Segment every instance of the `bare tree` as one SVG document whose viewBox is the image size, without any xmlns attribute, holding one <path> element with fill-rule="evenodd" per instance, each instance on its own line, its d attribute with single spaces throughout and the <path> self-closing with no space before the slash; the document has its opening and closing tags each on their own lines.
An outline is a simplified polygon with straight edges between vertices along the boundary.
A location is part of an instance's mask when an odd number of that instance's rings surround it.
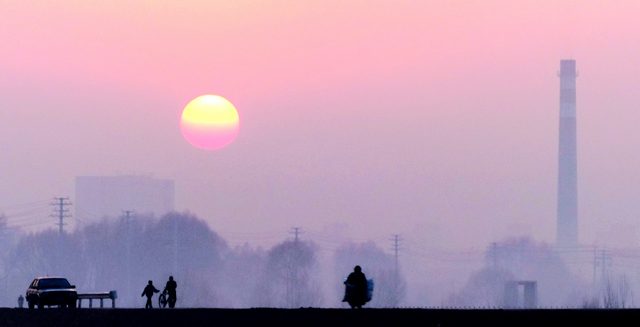
<svg viewBox="0 0 640 327">
<path fill-rule="evenodd" d="M 266 252 L 261 248 L 254 249 L 246 243 L 244 245 L 235 247 L 234 249 L 227 253 L 224 259 L 224 271 L 221 277 L 222 281 L 220 286 L 221 290 L 221 294 L 227 294 L 226 302 L 232 307 L 241 307 L 266 306 L 267 299 L 261 294 L 263 294 L 258 288 L 262 281 L 261 276 L 265 270 L 266 264 Z"/>
<path fill-rule="evenodd" d="M 266 279 L 263 277 L 262 292 L 271 299 L 267 304 L 271 306 L 281 306 L 291 308 L 305 306 L 320 306 L 322 299 L 317 282 L 317 252 L 315 247 L 311 242 L 295 241 L 286 241 L 277 245 L 269 251 L 266 273 Z"/>
<path fill-rule="evenodd" d="M 501 307 L 504 303 L 505 286 L 506 282 L 514 279 L 514 275 L 505 269 L 497 267 L 486 267 L 471 276 L 469 280 L 458 295 L 452 298 L 453 303 L 450 305 L 461 306 L 476 306 Z"/>
<path fill-rule="evenodd" d="M 393 270 L 388 270 L 380 269 L 375 271 L 370 275 L 375 278 L 375 295 L 371 302 L 371 307 L 394 308 L 399 306 L 406 292 L 406 283 L 403 279 L 399 278 Z"/>
<path fill-rule="evenodd" d="M 136 306 L 140 298 L 138 288 L 145 286 L 148 280 L 153 280 L 160 287 L 172 274 L 178 282 L 178 305 L 182 307 L 207 307 L 224 305 L 233 301 L 220 302 L 217 289 L 224 281 L 220 274 L 223 269 L 222 253 L 229 252 L 226 243 L 201 220 L 188 213 L 168 213 L 158 220 L 150 216 L 137 216 L 127 222 L 113 217 L 89 224 L 71 233 L 60 234 L 52 229 L 37 233 L 22 236 L 7 260 L 7 284 L 12 288 L 6 290 L 6 294 L 20 294 L 34 277 L 45 275 L 63 275 L 81 291 L 100 291 L 119 290 L 122 300 L 120 304 Z"/>
<path fill-rule="evenodd" d="M 543 302 L 538 305 L 549 306 L 567 305 L 569 301 L 577 305 L 580 301 L 570 297 L 576 286 L 576 279 L 564 263 L 563 259 L 553 247 L 544 243 L 538 243 L 527 237 L 511 238 L 490 245 L 486 252 L 486 267 L 500 268 L 512 275 L 512 280 L 522 280 L 537 281 L 538 294 L 545 295 L 539 299 Z"/>
<path fill-rule="evenodd" d="M 618 288 L 619 300 L 621 308 L 626 308 L 628 298 L 629 298 L 631 291 L 630 286 L 626 277 L 626 275 L 622 275 L 617 284 Z"/>
<path fill-rule="evenodd" d="M 587 297 L 583 298 L 582 302 L 580 307 L 584 309 L 595 309 L 600 307 L 600 301 L 599 297 L 596 296 L 591 298 Z"/>
<path fill-rule="evenodd" d="M 17 240 L 15 229 L 7 229 L 7 218 L 4 214 L 0 214 L 0 294 L 7 294 L 9 286 L 9 275 L 12 268 L 8 263 L 9 258 L 14 250 Z M 4 299 L 0 299 L 0 305 L 8 306 L 10 304 Z"/>
<path fill-rule="evenodd" d="M 604 308 L 608 309 L 615 308 L 620 308 L 621 304 L 620 299 L 617 288 L 615 287 L 613 282 L 610 277 L 607 277 L 603 288 L 603 304 Z"/>
<path fill-rule="evenodd" d="M 602 294 L 603 304 L 604 308 L 626 308 L 630 297 L 632 298 L 632 294 L 630 285 L 627 279 L 626 275 L 622 275 L 616 280 L 608 276 L 607 277 L 604 282 Z"/>
</svg>

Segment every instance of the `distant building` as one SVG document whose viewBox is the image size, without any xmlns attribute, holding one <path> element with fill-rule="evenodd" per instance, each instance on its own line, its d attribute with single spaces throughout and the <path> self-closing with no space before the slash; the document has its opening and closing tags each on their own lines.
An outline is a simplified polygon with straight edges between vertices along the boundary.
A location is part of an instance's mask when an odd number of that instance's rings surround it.
<svg viewBox="0 0 640 327">
<path fill-rule="evenodd" d="M 118 176 L 84 176 L 76 177 L 76 194 L 74 202 L 76 209 L 75 216 L 84 219 L 99 219 L 106 216 L 115 217 L 122 215 L 123 210 L 129 210 L 141 214 L 152 213 L 159 216 L 174 209 L 174 180 L 158 179 L 149 176 L 127 175 Z"/>
</svg>

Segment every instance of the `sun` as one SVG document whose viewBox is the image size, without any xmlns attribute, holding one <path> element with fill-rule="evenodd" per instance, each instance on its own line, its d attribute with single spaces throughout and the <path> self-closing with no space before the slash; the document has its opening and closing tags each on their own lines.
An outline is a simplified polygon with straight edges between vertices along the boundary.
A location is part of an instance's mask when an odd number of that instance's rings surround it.
<svg viewBox="0 0 640 327">
<path fill-rule="evenodd" d="M 202 95 L 191 101 L 184 109 L 181 118 L 181 130 L 184 137 L 189 143 L 196 147 L 207 150 L 215 150 L 223 148 L 232 143 L 236 137 L 239 131 L 239 118 L 237 110 L 229 101 L 222 97 L 217 95 Z"/>
</svg>

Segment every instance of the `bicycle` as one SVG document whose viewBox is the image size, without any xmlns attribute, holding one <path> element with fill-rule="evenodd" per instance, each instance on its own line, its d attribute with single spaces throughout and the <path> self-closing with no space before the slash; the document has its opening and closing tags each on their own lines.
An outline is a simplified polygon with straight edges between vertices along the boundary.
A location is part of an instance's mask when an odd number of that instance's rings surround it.
<svg viewBox="0 0 640 327">
<path fill-rule="evenodd" d="M 168 291 L 165 289 L 159 297 L 158 299 L 159 303 L 159 308 L 164 308 L 166 307 L 168 303 L 168 299 L 169 295 L 168 296 Z"/>
</svg>

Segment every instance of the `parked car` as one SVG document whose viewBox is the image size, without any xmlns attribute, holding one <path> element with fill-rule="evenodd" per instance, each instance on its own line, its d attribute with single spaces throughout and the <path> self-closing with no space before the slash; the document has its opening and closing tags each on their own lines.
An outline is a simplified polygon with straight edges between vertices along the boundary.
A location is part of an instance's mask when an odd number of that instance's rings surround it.
<svg viewBox="0 0 640 327">
<path fill-rule="evenodd" d="M 39 277 L 34 279 L 27 289 L 26 292 L 26 298 L 29 308 L 34 308 L 37 304 L 38 308 L 42 308 L 46 305 L 57 305 L 61 307 L 67 307 L 75 308 L 77 301 L 77 292 L 74 285 L 71 285 L 66 278 L 58 277 Z"/>
</svg>

